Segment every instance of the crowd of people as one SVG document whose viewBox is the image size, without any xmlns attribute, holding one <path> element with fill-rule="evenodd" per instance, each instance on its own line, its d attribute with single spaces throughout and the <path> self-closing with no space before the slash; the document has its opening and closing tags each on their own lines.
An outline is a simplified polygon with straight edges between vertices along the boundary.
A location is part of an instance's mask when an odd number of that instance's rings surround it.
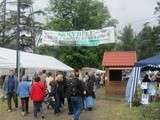
<svg viewBox="0 0 160 120">
<path fill-rule="evenodd" d="M 49 109 L 53 109 L 55 115 L 56 114 L 60 114 L 62 109 L 65 104 L 65 100 L 67 100 L 68 105 L 68 114 L 71 115 L 73 114 L 73 119 L 75 120 L 79 120 L 80 112 L 81 114 L 82 110 L 87 110 L 91 111 L 93 109 L 94 105 L 94 100 L 96 97 L 95 92 L 96 88 L 98 88 L 102 85 L 103 87 L 103 75 L 99 74 L 94 74 L 94 72 L 87 72 L 83 75 L 78 71 L 66 72 L 68 73 L 60 72 L 53 73 L 49 72 L 47 74 L 46 70 L 42 70 L 42 72 L 40 72 L 34 75 L 33 80 L 29 80 L 29 78 L 26 74 L 22 75 L 20 81 L 18 81 L 14 70 L 10 70 L 8 75 L 5 76 L 5 79 L 3 85 L 3 90 L 5 91 L 7 98 L 8 112 L 12 112 L 12 98 L 15 104 L 15 109 L 18 109 L 18 96 L 20 97 L 21 103 L 22 115 L 24 116 L 28 114 L 29 112 L 29 104 L 30 98 L 33 102 L 33 110 L 34 118 L 35 118 L 39 117 L 37 113 L 41 113 L 41 116 L 42 120 L 44 120 L 46 116 L 44 114 L 44 106 L 46 106 L 48 110 Z"/>
</svg>

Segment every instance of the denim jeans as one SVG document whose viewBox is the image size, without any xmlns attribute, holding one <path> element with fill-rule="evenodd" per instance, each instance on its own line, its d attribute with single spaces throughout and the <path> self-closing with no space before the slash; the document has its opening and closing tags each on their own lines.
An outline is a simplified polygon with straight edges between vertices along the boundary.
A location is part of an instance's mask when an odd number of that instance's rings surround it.
<svg viewBox="0 0 160 120">
<path fill-rule="evenodd" d="M 55 101 L 55 105 L 54 103 L 55 107 L 55 114 L 60 112 L 60 102 L 57 98 Z"/>
<path fill-rule="evenodd" d="M 79 96 L 75 97 L 71 97 L 72 106 L 73 108 L 74 120 L 79 120 L 79 118 L 80 114 L 83 109 L 83 102 L 82 97 L 77 97 Z"/>
</svg>

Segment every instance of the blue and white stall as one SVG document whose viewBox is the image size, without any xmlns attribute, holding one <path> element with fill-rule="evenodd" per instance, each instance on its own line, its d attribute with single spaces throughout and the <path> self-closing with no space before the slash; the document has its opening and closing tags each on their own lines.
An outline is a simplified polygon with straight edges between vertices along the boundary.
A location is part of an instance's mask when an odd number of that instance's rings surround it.
<svg viewBox="0 0 160 120">
<path fill-rule="evenodd" d="M 127 99 L 130 106 L 131 108 L 132 106 L 132 104 L 136 89 L 138 81 L 140 78 L 141 71 L 144 69 L 158 69 L 159 71 L 160 67 L 160 55 L 156 55 L 156 56 L 151 57 L 140 61 L 135 64 L 133 69 L 132 70 L 129 80 L 127 84 L 126 91 L 126 99 Z"/>
</svg>

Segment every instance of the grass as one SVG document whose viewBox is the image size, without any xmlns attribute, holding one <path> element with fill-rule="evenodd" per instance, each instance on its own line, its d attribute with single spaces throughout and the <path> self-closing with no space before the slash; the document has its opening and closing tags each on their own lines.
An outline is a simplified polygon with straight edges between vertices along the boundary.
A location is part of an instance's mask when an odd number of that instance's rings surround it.
<svg viewBox="0 0 160 120">
<path fill-rule="evenodd" d="M 4 106 L 5 108 L 6 106 L 5 102 L 3 98 L 0 98 L 0 113 L 4 110 Z"/>
<path fill-rule="evenodd" d="M 2 112 L 2 108 L 3 104 L 2 99 L 0 99 L 0 112 Z"/>
<path fill-rule="evenodd" d="M 80 120 L 139 120 L 140 116 L 141 116 L 139 108 L 134 108 L 130 109 L 124 101 L 125 100 L 121 97 L 106 97 L 104 94 L 104 90 L 100 89 L 99 91 L 98 89 L 97 96 L 96 105 L 93 111 L 89 112 L 90 111 L 84 112 L 82 113 L 80 117 L 81 117 Z M 20 114 L 20 110 L 15 112 L 9 113 L 6 112 L 6 104 L 2 103 L 1 99 L 0 102 L 0 120 L 33 120 L 32 114 L 29 114 L 27 117 L 22 117 Z M 72 118 L 72 116 L 68 116 L 67 113 L 67 108 L 65 107 L 60 115 L 54 115 L 52 110 L 48 111 L 47 110 L 46 116 L 47 120 L 71 120 Z M 30 112 L 32 113 L 32 104 L 31 107 Z"/>
<path fill-rule="evenodd" d="M 110 97 L 105 96 L 103 91 L 99 91 L 98 94 L 98 100 L 96 102 L 96 109 L 90 114 L 94 115 L 93 119 L 91 120 L 139 120 L 140 118 L 140 109 L 138 108 L 134 108 L 130 109 L 126 103 L 125 103 L 123 98 L 121 96 L 117 97 L 116 96 Z M 92 119 L 88 119 L 86 120 L 90 120 Z"/>
<path fill-rule="evenodd" d="M 127 104 L 121 103 L 116 103 L 110 102 L 106 105 L 103 104 L 106 104 L 106 102 L 104 102 L 100 103 L 104 105 L 102 106 L 104 107 L 98 107 L 101 108 L 97 111 L 96 112 L 97 115 L 94 116 L 100 116 L 96 118 L 102 120 L 107 120 L 105 119 L 110 120 L 138 120 L 139 118 L 139 109 L 137 108 L 130 109 L 125 105 Z"/>
</svg>

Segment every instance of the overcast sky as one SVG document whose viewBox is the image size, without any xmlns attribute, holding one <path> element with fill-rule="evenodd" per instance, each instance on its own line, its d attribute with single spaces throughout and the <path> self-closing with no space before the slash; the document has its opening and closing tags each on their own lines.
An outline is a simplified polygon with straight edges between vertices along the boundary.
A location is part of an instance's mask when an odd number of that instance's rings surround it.
<svg viewBox="0 0 160 120">
<path fill-rule="evenodd" d="M 119 22 L 118 29 L 120 30 L 127 24 L 131 24 L 135 30 L 135 31 L 139 31 L 142 27 L 145 22 L 151 22 L 152 24 L 156 24 L 156 18 L 154 14 L 154 10 L 157 2 L 159 0 L 101 0 L 104 1 L 105 5 L 107 5 L 111 14 L 113 18 L 116 18 Z M 48 0 L 36 0 L 35 7 L 37 8 L 41 8 L 46 7 L 47 3 Z"/>
<path fill-rule="evenodd" d="M 158 0 L 104 0 L 106 5 L 107 5 L 111 13 L 111 15 L 119 21 L 119 23 L 118 27 L 120 28 L 125 27 L 123 26 L 130 23 L 133 26 L 136 31 L 139 31 L 142 27 L 142 25 L 146 22 L 152 22 L 152 24 L 155 24 L 157 20 L 156 16 L 154 14 L 155 8 L 157 1 Z"/>
<path fill-rule="evenodd" d="M 124 26 L 125 25 L 130 23 L 136 31 L 139 31 L 142 27 L 145 22 L 152 22 L 150 23 L 155 24 L 156 22 L 156 18 L 153 13 L 154 13 L 154 8 L 155 10 L 156 2 L 159 0 L 101 0 L 104 1 L 105 5 L 107 5 L 111 14 L 113 18 L 116 18 L 119 22 L 118 29 L 121 30 Z M 47 7 L 48 1 L 49 0 L 34 0 L 35 4 L 34 5 L 34 9 L 42 9 L 46 7 Z M 3 0 L 0 0 L 1 1 Z"/>
</svg>

